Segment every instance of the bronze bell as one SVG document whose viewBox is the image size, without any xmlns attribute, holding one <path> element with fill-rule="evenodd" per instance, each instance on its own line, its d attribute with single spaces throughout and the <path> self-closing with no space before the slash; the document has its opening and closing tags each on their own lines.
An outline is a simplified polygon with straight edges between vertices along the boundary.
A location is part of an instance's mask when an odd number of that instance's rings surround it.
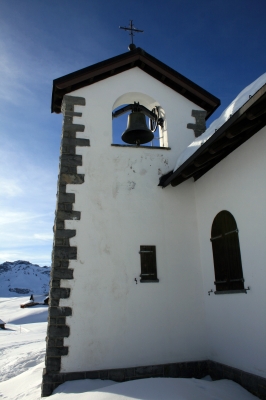
<svg viewBox="0 0 266 400">
<path fill-rule="evenodd" d="M 146 123 L 146 119 L 144 114 L 140 112 L 132 112 L 132 113 L 128 115 L 127 128 L 124 132 L 121 137 L 123 141 L 129 144 L 133 144 L 138 145 L 147 143 L 153 140 L 154 136 L 150 129 L 147 127 Z"/>
</svg>

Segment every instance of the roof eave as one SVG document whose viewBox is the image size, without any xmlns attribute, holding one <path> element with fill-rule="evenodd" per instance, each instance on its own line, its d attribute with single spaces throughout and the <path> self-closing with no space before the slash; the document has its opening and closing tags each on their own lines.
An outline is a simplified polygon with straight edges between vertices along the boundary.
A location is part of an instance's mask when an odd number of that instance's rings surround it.
<svg viewBox="0 0 266 400">
<path fill-rule="evenodd" d="M 207 111 L 207 118 L 215 111 L 220 104 L 220 100 L 190 80 L 147 53 L 141 47 L 134 50 L 82 69 L 54 80 L 53 85 L 52 102 L 51 106 L 52 112 L 60 113 L 62 100 L 64 95 L 80 88 L 94 83 L 132 68 L 138 67 L 146 72 L 167 86 L 178 92 L 198 105 Z"/>
<path fill-rule="evenodd" d="M 160 185 L 164 188 L 171 184 L 172 186 L 176 186 L 188 179 L 192 177 L 196 180 L 198 179 L 234 150 L 247 140 L 266 125 L 266 83 L 230 118 L 194 153 L 175 171 Z M 203 154 L 214 144 L 224 137 L 227 132 L 241 120 L 247 111 L 257 104 L 261 106 L 262 102 L 265 103 L 265 110 L 263 113 L 263 117 L 260 124 L 254 118 L 253 131 L 237 143 L 232 142 L 231 151 L 219 153 L 211 160 L 209 165 L 203 165 L 193 172 L 189 174 L 188 168 L 192 166 L 196 161 Z"/>
</svg>

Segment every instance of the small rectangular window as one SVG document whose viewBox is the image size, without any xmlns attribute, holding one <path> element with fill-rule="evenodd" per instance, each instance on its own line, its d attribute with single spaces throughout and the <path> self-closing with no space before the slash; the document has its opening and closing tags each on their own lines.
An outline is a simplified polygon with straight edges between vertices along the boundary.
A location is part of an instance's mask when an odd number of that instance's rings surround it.
<svg viewBox="0 0 266 400">
<path fill-rule="evenodd" d="M 140 278 L 141 276 L 140 282 L 160 282 L 157 278 L 156 257 L 156 248 L 157 247 L 153 246 L 142 245 L 140 248 L 141 270 Z"/>
</svg>

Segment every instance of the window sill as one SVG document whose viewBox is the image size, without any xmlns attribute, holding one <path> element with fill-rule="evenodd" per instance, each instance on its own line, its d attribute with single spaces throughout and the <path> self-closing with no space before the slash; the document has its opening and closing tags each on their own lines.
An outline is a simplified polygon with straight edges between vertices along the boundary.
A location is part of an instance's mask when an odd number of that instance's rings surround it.
<svg viewBox="0 0 266 400">
<path fill-rule="evenodd" d="M 214 294 L 219 294 L 217 295 L 224 294 L 232 294 L 243 293 L 247 293 L 247 290 L 246 289 L 242 289 L 240 290 L 233 290 L 219 291 L 215 291 Z"/>
<path fill-rule="evenodd" d="M 143 283 L 158 282 L 159 282 L 159 279 L 148 280 L 146 279 L 142 280 L 144 279 L 140 279 L 140 282 Z"/>
<path fill-rule="evenodd" d="M 111 144 L 111 146 L 118 147 L 122 147 L 135 148 L 139 148 L 152 149 L 150 150 L 154 149 L 159 150 L 157 149 L 164 150 L 171 150 L 171 148 L 169 147 L 152 146 L 146 146 L 140 145 L 142 146 L 133 145 L 115 144 Z"/>
</svg>

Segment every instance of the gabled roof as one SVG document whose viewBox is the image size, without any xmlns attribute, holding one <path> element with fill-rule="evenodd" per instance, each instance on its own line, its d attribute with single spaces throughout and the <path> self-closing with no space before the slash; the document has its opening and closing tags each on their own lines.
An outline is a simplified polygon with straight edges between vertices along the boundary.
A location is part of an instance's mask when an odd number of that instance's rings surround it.
<svg viewBox="0 0 266 400">
<path fill-rule="evenodd" d="M 162 176 L 160 180 L 159 186 L 165 187 L 169 185 L 176 186 L 188 179 L 192 177 L 197 180 L 242 144 L 263 128 L 266 124 L 266 84 L 265 84 L 230 118 L 193 154 L 175 171 Z"/>
<path fill-rule="evenodd" d="M 69 74 L 54 80 L 53 83 L 52 102 L 51 107 L 52 112 L 60 113 L 62 100 L 64 95 L 83 87 L 88 86 L 94 83 L 108 78 L 135 67 L 138 67 L 165 85 L 169 87 L 207 111 L 207 115 L 206 119 L 213 113 L 220 104 L 220 100 L 202 88 L 157 59 L 150 55 L 140 48 L 136 48 L 135 50 L 128 52 Z"/>
</svg>

